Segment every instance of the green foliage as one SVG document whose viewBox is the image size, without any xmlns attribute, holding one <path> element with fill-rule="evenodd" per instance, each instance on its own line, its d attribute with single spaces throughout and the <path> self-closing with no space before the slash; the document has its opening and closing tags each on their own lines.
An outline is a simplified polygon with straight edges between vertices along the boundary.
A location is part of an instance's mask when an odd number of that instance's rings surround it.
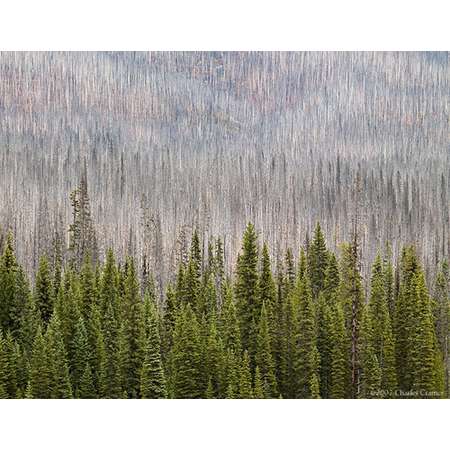
<svg viewBox="0 0 450 450">
<path fill-rule="evenodd" d="M 296 339 L 296 344 L 294 366 L 294 371 L 296 378 L 296 391 L 295 393 L 297 398 L 310 398 L 311 394 L 310 389 L 310 381 L 316 370 L 314 357 L 317 351 L 317 345 L 316 322 L 314 306 L 312 299 L 312 295 L 308 277 L 305 274 L 298 282 L 295 293 L 299 305 L 298 320 L 298 331 Z"/>
<path fill-rule="evenodd" d="M 242 362 L 240 369 L 239 390 L 239 398 L 244 399 L 249 399 L 253 398 L 252 381 L 250 367 L 250 363 L 249 356 L 246 350 L 243 355 Z"/>
<path fill-rule="evenodd" d="M 245 233 L 234 282 L 225 277 L 222 242 L 209 241 L 207 262 L 203 262 L 202 244 L 194 231 L 189 256 L 185 251 L 176 276 L 166 286 L 166 296 L 158 296 L 147 265 L 140 284 L 133 259 L 128 259 L 118 268 L 112 251 L 108 251 L 104 265 L 93 266 L 90 257 L 85 254 L 82 262 L 64 267 L 59 255 L 51 270 L 45 257 L 41 258 L 32 295 L 27 276 L 15 258 L 12 236 L 5 242 L 0 266 L 0 398 L 300 398 L 397 397 L 448 398 L 449 270 L 445 262 L 437 273 L 431 298 L 425 282 L 425 276 L 414 249 L 408 246 L 403 250 L 399 269 L 395 271 L 389 259 L 376 258 L 373 264 L 368 301 L 365 305 L 357 243 L 344 245 L 340 261 L 327 249 L 319 225 L 308 248 L 308 259 L 302 250 L 297 274 L 291 250 L 281 260 L 278 254 L 275 279 L 268 245 L 263 246 L 259 260 L 256 232 L 250 223 Z"/>
<path fill-rule="evenodd" d="M 319 223 L 317 223 L 314 233 L 314 236 L 311 244 L 309 248 L 307 264 L 307 269 L 310 281 L 313 298 L 317 298 L 319 294 L 324 288 L 328 259 L 328 253 L 326 247 L 325 240 Z"/>
<path fill-rule="evenodd" d="M 339 399 L 346 398 L 348 373 L 348 361 L 347 357 L 348 347 L 348 343 L 345 326 L 345 322 L 343 310 L 340 304 L 336 304 L 333 313 L 333 344 L 332 351 L 331 374 L 331 379 L 330 398 Z"/>
<path fill-rule="evenodd" d="M 249 223 L 246 229 L 243 237 L 242 252 L 238 258 L 236 273 L 236 284 L 235 291 L 237 303 L 238 316 L 240 321 L 242 345 L 249 350 L 250 359 L 253 360 L 254 356 L 254 347 L 256 342 L 257 330 L 257 325 L 259 321 L 261 306 L 258 294 L 258 274 L 257 270 L 258 260 L 258 250 L 257 235 L 253 225 Z"/>
<path fill-rule="evenodd" d="M 140 386 L 140 394 L 141 398 L 154 399 L 167 397 L 165 378 L 163 371 L 160 349 L 160 339 L 158 327 L 157 313 L 153 304 L 148 298 L 149 309 L 148 307 L 148 313 L 145 318 L 146 319 L 148 332 L 147 336 L 144 359 L 141 371 Z"/>
<path fill-rule="evenodd" d="M 94 385 L 92 373 L 89 363 L 86 363 L 85 370 L 84 368 L 83 374 L 80 380 L 80 383 L 78 391 L 78 397 L 81 399 L 93 399 L 97 398 L 97 393 Z"/>
<path fill-rule="evenodd" d="M 265 303 L 262 303 L 261 315 L 259 323 L 259 334 L 258 332 L 255 360 L 256 365 L 260 368 L 261 378 L 263 384 L 265 396 L 268 398 L 275 398 L 278 396 L 277 385 L 275 374 L 275 367 L 272 354 L 271 345 L 271 340 L 269 330 L 269 326 Z"/>
<path fill-rule="evenodd" d="M 203 385 L 202 374 L 201 347 L 199 327 L 196 317 L 189 303 L 182 309 L 181 313 L 177 318 L 175 325 L 171 358 L 172 367 L 171 372 L 172 377 L 171 386 L 173 390 L 172 397 L 177 398 L 201 398 L 207 387 Z"/>
<path fill-rule="evenodd" d="M 47 258 L 44 255 L 40 260 L 38 271 L 36 276 L 35 297 L 35 303 L 40 314 L 40 316 L 44 324 L 48 324 L 53 311 L 54 304 L 53 289 L 53 284 L 50 270 Z"/>
</svg>

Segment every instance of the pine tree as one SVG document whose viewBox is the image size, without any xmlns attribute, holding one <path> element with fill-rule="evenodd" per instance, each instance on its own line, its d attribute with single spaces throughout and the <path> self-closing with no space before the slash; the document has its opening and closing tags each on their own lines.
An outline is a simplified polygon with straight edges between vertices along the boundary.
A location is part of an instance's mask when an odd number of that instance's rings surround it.
<svg viewBox="0 0 450 450">
<path fill-rule="evenodd" d="M 100 389 L 101 380 L 105 377 L 102 371 L 105 367 L 106 353 L 105 343 L 104 339 L 100 314 L 99 309 L 95 303 L 91 306 L 91 310 L 86 324 L 86 328 L 90 350 L 88 360 L 91 369 L 94 386 L 98 389 Z"/>
<path fill-rule="evenodd" d="M 6 382 L 6 387 L 7 393 L 9 398 L 15 398 L 19 387 L 20 387 L 19 372 L 20 351 L 19 347 L 12 336 L 11 332 L 9 330 L 6 334 L 4 341 L 4 350 L 6 354 L 6 375 L 7 373 Z"/>
<path fill-rule="evenodd" d="M 105 300 L 107 303 L 103 326 L 103 336 L 105 355 L 100 372 L 99 386 L 99 390 L 103 398 L 111 398 L 116 399 L 121 398 L 122 393 L 121 380 L 121 374 L 119 356 L 119 331 L 111 297 L 109 300 Z"/>
<path fill-rule="evenodd" d="M 441 397 L 443 394 L 443 385 L 442 387 L 443 373 L 442 358 L 439 350 L 435 333 L 431 308 L 431 303 L 426 286 L 423 272 L 419 271 L 412 281 L 415 290 L 414 294 L 415 300 L 413 304 L 415 308 L 414 313 L 414 320 L 412 324 L 411 337 L 411 341 L 410 364 L 412 381 L 411 386 L 412 390 L 418 392 L 420 397 L 432 397 L 438 393 Z"/>
<path fill-rule="evenodd" d="M 80 316 L 75 327 L 75 333 L 72 340 L 72 347 L 74 350 L 73 358 L 71 361 L 71 382 L 75 396 L 78 396 L 81 385 L 82 378 L 90 359 L 90 349 L 88 337 L 83 318 L 80 314 Z M 92 378 L 92 371 L 91 376 Z"/>
<path fill-rule="evenodd" d="M 365 307 L 363 311 L 361 330 L 361 348 L 360 352 L 361 356 L 361 365 L 362 371 L 361 382 L 362 386 L 360 395 L 364 398 L 376 398 L 380 395 L 382 372 L 373 344 L 376 342 L 376 331 L 374 330 L 370 312 Z M 374 297 L 374 292 L 372 292 L 372 300 Z M 381 269 L 381 264 L 379 266 Z"/>
<path fill-rule="evenodd" d="M 395 363 L 395 352 L 391 322 L 389 311 L 389 303 L 388 292 L 386 288 L 386 281 L 381 258 L 378 254 L 372 268 L 371 291 L 367 313 L 370 330 L 367 331 L 369 341 L 367 344 L 370 352 L 373 352 L 378 362 L 381 373 L 380 385 L 381 389 L 387 392 L 394 392 L 397 386 Z M 373 357 L 367 361 L 374 365 Z"/>
<path fill-rule="evenodd" d="M 342 245 L 341 276 L 339 291 L 340 300 L 343 306 L 346 326 L 350 340 L 349 344 L 350 372 L 350 390 L 349 394 L 352 399 L 358 397 L 360 388 L 360 378 L 361 364 L 359 352 L 360 344 L 360 333 L 362 314 L 362 310 L 364 302 L 364 296 L 359 265 L 359 245 L 356 236 L 354 240 L 351 244 L 346 244 Z"/>
<path fill-rule="evenodd" d="M 274 363 L 280 359 L 280 355 L 275 352 L 275 347 L 277 336 L 278 323 L 277 318 L 277 295 L 275 283 L 272 275 L 270 258 L 268 248 L 266 243 L 264 242 L 261 259 L 261 269 L 258 281 L 258 287 L 259 303 L 265 305 L 268 321 L 269 331 L 271 342 L 271 346 Z"/>
<path fill-rule="evenodd" d="M 298 297 L 292 290 L 285 300 L 283 306 L 282 319 L 280 326 L 282 330 L 282 344 L 280 376 L 281 382 L 280 391 L 284 398 L 296 398 L 296 392 L 297 379 L 295 369 L 295 361 L 297 342 L 298 318 Z"/>
<path fill-rule="evenodd" d="M 450 333 L 450 279 L 448 275 L 448 266 L 447 262 L 444 262 L 436 277 L 434 292 L 433 313 L 437 339 L 443 358 L 443 363 L 445 375 L 444 383 L 445 395 L 448 399 L 450 390 L 449 376 L 450 368 L 450 344 L 449 339 Z"/>
<path fill-rule="evenodd" d="M 222 376 L 223 378 L 221 383 L 222 389 L 220 394 L 225 396 L 223 398 L 231 399 L 238 398 L 239 392 L 240 369 L 239 365 L 241 361 L 239 357 L 235 353 L 232 349 L 228 349 L 225 354 L 224 363 L 224 369 L 222 372 Z"/>
<path fill-rule="evenodd" d="M 171 375 L 173 379 L 171 383 L 173 390 L 172 396 L 175 398 L 201 398 L 204 392 L 205 388 L 201 379 L 202 371 L 201 350 L 200 335 L 198 322 L 189 303 L 183 309 L 176 321 L 174 332 L 171 359 L 172 366 Z"/>
<path fill-rule="evenodd" d="M 330 396 L 332 363 L 333 339 L 333 323 L 332 310 L 326 300 L 323 291 L 319 295 L 317 306 L 317 331 L 317 346 L 320 356 L 320 372 L 319 376 L 320 394 L 321 398 L 327 398 Z"/>
<path fill-rule="evenodd" d="M 86 363 L 86 366 L 83 372 L 83 374 L 80 380 L 80 383 L 78 391 L 78 397 L 81 399 L 93 399 L 97 398 L 97 393 L 94 385 L 92 373 L 89 363 Z"/>
<path fill-rule="evenodd" d="M 36 276 L 35 297 L 35 303 L 39 311 L 41 319 L 45 325 L 47 325 L 53 312 L 54 305 L 53 288 L 53 284 L 47 258 L 44 255 L 40 260 L 38 271 Z"/>
<path fill-rule="evenodd" d="M 195 229 L 192 238 L 191 242 L 190 255 L 190 261 L 192 261 L 195 274 L 197 280 L 200 280 L 202 269 L 202 254 L 200 241 L 197 229 Z"/>
<path fill-rule="evenodd" d="M 96 291 L 96 285 L 95 274 L 92 265 L 91 259 L 86 256 L 81 267 L 80 278 L 81 295 L 79 308 L 82 315 L 84 319 L 87 319 L 93 305 L 98 303 L 97 301 L 98 295 Z"/>
<path fill-rule="evenodd" d="M 225 349 L 232 349 L 236 355 L 241 355 L 241 340 L 240 331 L 236 308 L 233 297 L 231 286 L 227 283 L 224 288 L 224 303 L 221 311 L 220 324 L 220 333 L 222 340 Z"/>
<path fill-rule="evenodd" d="M 332 352 L 331 375 L 331 380 L 330 397 L 336 399 L 341 399 L 346 398 L 348 373 L 347 353 L 348 345 L 346 334 L 344 314 L 340 304 L 336 304 L 333 313 L 333 345 Z"/>
<path fill-rule="evenodd" d="M 254 386 L 253 390 L 255 399 L 264 399 L 265 397 L 265 391 L 264 389 L 260 371 L 258 365 L 255 369 L 254 382 Z"/>
<path fill-rule="evenodd" d="M 51 398 L 53 377 L 51 362 L 45 340 L 42 334 L 41 328 L 39 326 L 34 342 L 30 366 L 29 393 L 34 399 L 46 399 Z"/>
<path fill-rule="evenodd" d="M 8 398 L 8 385 L 9 371 L 8 356 L 5 341 L 2 334 L 0 329 L 0 399 L 4 399 Z"/>
<path fill-rule="evenodd" d="M 14 310 L 16 291 L 16 280 L 18 268 L 14 250 L 13 237 L 9 232 L 3 254 L 0 260 L 0 328 L 7 330 L 13 328 L 17 318 L 11 317 Z"/>
<path fill-rule="evenodd" d="M 21 329 L 23 318 L 27 303 L 31 295 L 29 283 L 22 266 L 17 265 L 16 282 L 14 292 L 14 298 L 10 308 L 9 317 L 9 330 L 15 338 L 19 338 L 21 334 Z"/>
<path fill-rule="evenodd" d="M 298 279 L 300 279 L 304 276 L 307 271 L 307 259 L 306 254 L 303 248 L 301 248 L 300 251 L 299 262 L 298 267 L 298 271 L 297 275 Z"/>
<path fill-rule="evenodd" d="M 278 394 L 275 373 L 275 368 L 272 354 L 270 337 L 268 320 L 265 303 L 263 303 L 261 311 L 261 317 L 259 323 L 259 332 L 257 338 L 257 342 L 255 360 L 256 365 L 260 368 L 261 376 L 264 388 L 265 396 L 269 398 L 276 398 Z"/>
<path fill-rule="evenodd" d="M 316 322 L 311 290 L 308 277 L 305 274 L 298 282 L 295 294 L 298 299 L 299 310 L 298 317 L 299 317 L 294 366 L 294 371 L 296 375 L 296 398 L 310 398 L 310 381 L 315 369 L 313 365 L 313 356 L 317 350 Z"/>
<path fill-rule="evenodd" d="M 128 260 L 124 291 L 123 306 L 124 314 L 123 319 L 125 335 L 128 341 L 128 355 L 125 364 L 125 387 L 128 394 L 131 398 L 137 398 L 139 391 L 142 365 L 144 360 L 145 350 L 145 331 L 143 317 L 142 303 L 140 297 L 140 290 L 135 270 L 134 262 L 130 259 Z"/>
<path fill-rule="evenodd" d="M 210 318 L 209 329 L 206 338 L 206 345 L 205 345 L 202 359 L 205 365 L 206 378 L 208 378 L 214 397 L 218 397 L 221 391 L 222 374 L 222 370 L 224 362 L 223 348 L 222 343 L 218 335 L 215 316 L 214 315 Z"/>
<path fill-rule="evenodd" d="M 326 268 L 325 275 L 323 292 L 325 301 L 331 306 L 335 303 L 338 294 L 338 290 L 340 282 L 340 276 L 338 264 L 336 257 L 334 253 L 329 252 L 328 257 L 328 262 Z"/>
<path fill-rule="evenodd" d="M 420 270 L 417 256 L 413 247 L 405 247 L 403 250 L 400 265 L 400 281 L 398 297 L 396 304 L 395 319 L 395 336 L 396 364 L 399 390 L 410 391 L 412 382 L 412 367 L 410 366 L 412 346 L 412 337 L 413 333 L 412 326 L 413 322 L 417 319 L 415 315 L 417 308 L 415 304 L 417 300 L 414 281 L 419 270 Z"/>
<path fill-rule="evenodd" d="M 250 362 L 247 350 L 243 353 L 242 363 L 240 367 L 239 392 L 239 398 L 244 399 L 249 399 L 253 398 L 252 383 L 251 373 L 250 368 Z"/>
<path fill-rule="evenodd" d="M 146 317 L 148 332 L 144 359 L 141 371 L 140 388 L 140 394 L 141 398 L 146 398 L 150 399 L 163 398 L 167 397 L 165 377 L 163 370 L 160 349 L 160 339 L 158 327 L 157 313 L 153 304 L 148 299 L 149 307 L 148 315 Z"/>
<path fill-rule="evenodd" d="M 40 317 L 35 304 L 33 296 L 30 294 L 28 294 L 26 300 L 22 314 L 20 327 L 19 330 L 19 336 L 18 338 L 21 346 L 28 359 L 30 356 L 32 351 L 34 339 L 36 335 L 37 329 L 41 324 L 40 321 Z"/>
<path fill-rule="evenodd" d="M 309 248 L 308 256 L 307 269 L 311 285 L 312 294 L 314 299 L 318 298 L 319 292 L 323 291 L 328 260 L 328 253 L 326 247 L 325 240 L 319 223 L 317 223 L 314 233 L 313 240 Z"/>
<path fill-rule="evenodd" d="M 243 347 L 249 350 L 250 361 L 254 359 L 254 349 L 257 333 L 257 326 L 259 319 L 261 307 L 258 296 L 258 274 L 257 270 L 258 258 L 258 251 L 257 236 L 253 225 L 249 223 L 243 236 L 242 253 L 238 258 L 236 273 L 236 286 L 235 290 L 238 314 L 240 322 L 242 343 Z"/>
<path fill-rule="evenodd" d="M 45 338 L 48 361 L 50 365 L 50 394 L 51 398 L 60 399 L 65 399 L 72 398 L 72 389 L 70 381 L 66 350 L 64 344 L 63 335 L 61 331 L 61 325 L 57 315 L 53 315 L 50 321 Z M 34 394 L 33 398 L 37 398 Z"/>
</svg>

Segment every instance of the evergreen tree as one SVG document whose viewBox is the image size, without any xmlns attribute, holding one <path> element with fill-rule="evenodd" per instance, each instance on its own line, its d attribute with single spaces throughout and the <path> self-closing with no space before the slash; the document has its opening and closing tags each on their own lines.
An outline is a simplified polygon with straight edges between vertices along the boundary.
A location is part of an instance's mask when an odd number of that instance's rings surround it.
<svg viewBox="0 0 450 450">
<path fill-rule="evenodd" d="M 265 397 L 265 391 L 264 389 L 260 371 L 258 365 L 255 369 L 254 382 L 254 386 L 253 390 L 255 399 L 264 399 Z"/>
<path fill-rule="evenodd" d="M 373 327 L 371 316 L 367 310 L 368 309 L 364 307 L 361 330 L 361 361 L 362 375 L 361 380 L 362 384 L 361 395 L 364 398 L 375 398 L 380 395 L 382 372 L 373 344 L 376 340 L 376 332 Z M 374 294 L 372 291 L 372 299 Z"/>
<path fill-rule="evenodd" d="M 72 398 L 72 389 L 70 381 L 66 350 L 64 344 L 63 336 L 59 319 L 57 315 L 53 315 L 50 321 L 45 338 L 48 361 L 50 365 L 50 394 L 51 398 L 62 399 Z M 36 398 L 36 397 L 33 393 L 33 397 Z"/>
<path fill-rule="evenodd" d="M 125 335 L 128 341 L 128 355 L 125 362 L 125 387 L 128 394 L 131 398 L 138 398 L 142 365 L 144 360 L 145 350 L 145 331 L 143 318 L 142 303 L 140 297 L 140 290 L 133 261 L 130 258 L 128 261 L 125 282 L 123 304 L 124 315 L 123 319 Z"/>
<path fill-rule="evenodd" d="M 337 298 L 340 281 L 340 277 L 338 263 L 335 254 L 329 251 L 328 258 L 328 262 L 326 268 L 325 275 L 323 292 L 325 301 L 331 306 L 335 303 Z"/>
<path fill-rule="evenodd" d="M 333 343 L 331 369 L 331 380 L 330 397 L 336 399 L 341 399 L 346 398 L 348 373 L 347 353 L 348 345 L 346 334 L 344 314 L 340 304 L 336 304 L 334 308 L 333 333 Z"/>
<path fill-rule="evenodd" d="M 412 324 L 416 319 L 415 314 L 418 306 L 414 304 L 417 300 L 414 281 L 419 270 L 419 263 L 415 251 L 413 247 L 405 247 L 403 250 L 400 265 L 400 280 L 398 298 L 396 303 L 395 320 L 395 339 L 396 361 L 398 384 L 399 390 L 408 391 L 411 389 L 412 377 L 412 367 L 410 366 L 412 346 L 412 334 L 413 336 Z"/>
<path fill-rule="evenodd" d="M 243 347 L 248 349 L 251 362 L 254 356 L 254 347 L 256 340 L 257 331 L 256 327 L 258 323 L 260 314 L 261 307 L 258 296 L 258 274 L 257 270 L 258 258 L 258 252 L 257 235 L 253 225 L 249 223 L 244 233 L 242 247 L 242 253 L 238 258 L 236 273 L 236 283 L 235 294 L 236 294 L 238 314 L 240 322 L 242 343 Z"/>
<path fill-rule="evenodd" d="M 241 342 L 240 331 L 236 308 L 233 297 L 232 289 L 229 284 L 226 284 L 224 290 L 224 303 L 221 311 L 220 324 L 220 333 L 222 340 L 225 349 L 231 349 L 235 354 L 240 355 L 241 351 Z"/>
<path fill-rule="evenodd" d="M 80 306 L 79 304 L 80 311 L 84 319 L 87 319 L 91 310 L 92 306 L 97 303 L 97 297 L 96 286 L 95 273 L 93 269 L 91 259 L 86 256 L 84 260 L 81 268 L 80 277 L 81 296 L 80 297 Z"/>
<path fill-rule="evenodd" d="M 93 399 L 97 398 L 97 393 L 94 385 L 92 373 L 89 363 L 87 363 L 82 376 L 80 380 L 80 383 L 78 391 L 78 397 L 81 399 Z"/>
<path fill-rule="evenodd" d="M 249 356 L 246 350 L 243 355 L 242 363 L 240 368 L 239 391 L 239 398 L 244 399 L 249 399 L 253 398 L 252 385 Z"/>
<path fill-rule="evenodd" d="M 52 370 L 52 362 L 40 327 L 39 326 L 34 342 L 30 367 L 29 384 L 28 393 L 31 398 L 40 399 L 46 399 L 51 398 L 52 390 L 52 385 L 54 380 Z"/>
<path fill-rule="evenodd" d="M 311 393 L 310 390 L 310 381 L 315 371 L 313 354 L 314 356 L 317 351 L 316 320 L 311 290 L 308 277 L 305 274 L 298 282 L 295 295 L 298 299 L 299 311 L 298 316 L 299 318 L 294 365 L 294 369 L 297 383 L 296 388 L 296 394 L 297 398 L 309 398 Z"/>
<path fill-rule="evenodd" d="M 332 309 L 325 299 L 324 293 L 320 292 L 317 307 L 317 347 L 320 357 L 320 371 L 319 375 L 320 395 L 323 398 L 327 398 L 330 396 L 332 363 L 333 339 L 333 324 Z"/>
<path fill-rule="evenodd" d="M 140 392 L 141 398 L 166 398 L 167 395 L 165 379 L 163 371 L 160 349 L 160 339 L 158 327 L 157 313 L 153 304 L 149 300 L 149 313 L 146 317 L 148 332 L 144 359 L 141 372 L 140 387 Z"/>
<path fill-rule="evenodd" d="M 9 370 L 8 357 L 5 342 L 2 334 L 0 329 L 0 399 L 4 399 L 8 398 L 8 386 Z"/>
<path fill-rule="evenodd" d="M 213 315 L 210 320 L 208 333 L 206 339 L 206 345 L 205 345 L 202 359 L 205 365 L 206 376 L 211 384 L 212 394 L 217 398 L 221 392 L 222 370 L 224 362 L 223 347 L 220 338 L 217 333 L 215 316 Z"/>
<path fill-rule="evenodd" d="M 411 348 L 409 366 L 411 370 L 412 381 L 411 386 L 412 390 L 418 392 L 420 397 L 435 397 L 437 392 L 439 396 L 443 395 L 443 385 L 442 387 L 443 373 L 442 358 L 438 346 L 433 323 L 433 318 L 431 308 L 431 303 L 426 286 L 423 272 L 419 271 L 411 282 L 415 288 L 413 306 L 415 307 L 411 332 Z"/>
<path fill-rule="evenodd" d="M 395 351 L 390 317 L 389 312 L 389 294 L 386 288 L 386 281 L 381 258 L 378 254 L 372 269 L 371 290 L 367 313 L 368 317 L 368 325 L 371 329 L 367 331 L 369 341 L 367 344 L 369 352 L 373 352 L 378 362 L 381 373 L 380 386 L 384 391 L 391 392 L 395 391 L 397 385 L 395 365 Z M 374 360 L 371 356 L 367 361 L 374 366 Z"/>
<path fill-rule="evenodd" d="M 73 358 L 71 362 L 71 382 L 75 396 L 78 396 L 81 385 L 82 378 L 90 359 L 90 349 L 88 337 L 83 318 L 80 315 L 75 328 L 75 333 L 72 340 L 72 348 L 74 349 Z M 91 376 L 92 378 L 92 371 Z"/>
<path fill-rule="evenodd" d="M 314 236 L 311 244 L 309 248 L 308 257 L 307 268 L 310 281 L 313 298 L 316 299 L 324 287 L 328 258 L 328 253 L 326 247 L 325 240 L 319 223 L 317 223 L 314 233 Z"/>
<path fill-rule="evenodd" d="M 121 398 L 122 393 L 121 380 L 121 372 L 119 356 L 119 330 L 111 298 L 105 302 L 107 302 L 106 310 L 104 318 L 103 331 L 103 336 L 105 355 L 100 372 L 99 389 L 102 397 L 107 398 Z"/>
<path fill-rule="evenodd" d="M 282 329 L 282 346 L 280 376 L 281 382 L 280 391 L 284 398 L 296 398 L 297 377 L 295 370 L 295 361 L 297 342 L 298 318 L 298 296 L 292 291 L 286 298 L 283 305 L 282 321 L 280 325 Z"/>
<path fill-rule="evenodd" d="M 35 295 L 35 303 L 39 311 L 41 319 L 45 325 L 47 325 L 52 314 L 54 306 L 53 289 L 53 284 L 47 258 L 44 255 L 40 260 L 38 271 L 36 276 Z"/>
<path fill-rule="evenodd" d="M 444 262 L 436 277 L 434 292 L 433 313 L 437 339 L 441 353 L 443 357 L 443 362 L 445 374 L 445 378 L 444 382 L 445 388 L 445 397 L 449 397 L 450 387 L 449 382 L 450 360 L 449 349 L 450 345 L 449 341 L 450 331 L 450 279 L 448 275 L 448 266 L 447 262 Z"/>
<path fill-rule="evenodd" d="M 189 304 L 184 307 L 175 324 L 171 360 L 172 366 L 171 375 L 173 379 L 171 384 L 173 391 L 172 396 L 175 398 L 200 398 L 205 390 L 201 377 L 202 371 L 201 350 L 200 335 L 198 322 Z"/>
<path fill-rule="evenodd" d="M 265 396 L 269 398 L 276 398 L 277 394 L 277 386 L 275 374 L 275 368 L 272 354 L 270 337 L 268 320 L 265 303 L 262 303 L 261 316 L 259 323 L 259 331 L 257 339 L 257 345 L 255 359 L 256 365 L 260 368 L 261 376 L 264 388 Z"/>
<path fill-rule="evenodd" d="M 360 332 L 362 316 L 362 310 L 364 302 L 364 296 L 359 265 L 359 245 L 356 236 L 354 240 L 351 244 L 344 244 L 342 247 L 341 272 L 341 277 L 339 289 L 339 295 L 344 309 L 344 313 L 349 340 L 350 378 L 350 390 L 349 395 L 353 398 L 359 397 L 360 383 L 359 377 L 361 369 L 361 364 L 359 352 L 360 346 Z"/>
<path fill-rule="evenodd" d="M 0 260 L 0 328 L 6 330 L 14 328 L 14 323 L 17 323 L 17 318 L 13 317 L 13 311 L 15 310 L 16 290 L 16 280 L 18 268 L 14 250 L 13 237 L 9 232 L 3 254 Z"/>
</svg>

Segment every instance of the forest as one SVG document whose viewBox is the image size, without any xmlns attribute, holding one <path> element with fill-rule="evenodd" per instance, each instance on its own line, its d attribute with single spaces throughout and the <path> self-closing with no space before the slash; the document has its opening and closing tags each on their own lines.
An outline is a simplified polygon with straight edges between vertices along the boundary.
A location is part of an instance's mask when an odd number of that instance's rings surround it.
<svg viewBox="0 0 450 450">
<path fill-rule="evenodd" d="M 448 104 L 449 64 L 448 52 L 0 52 L 0 398 L 284 399 L 449 398 L 450 270 L 450 168 Z"/>
<path fill-rule="evenodd" d="M 246 223 L 252 222 L 268 245 L 273 258 L 288 247 L 299 248 L 312 233 L 318 220 L 331 250 L 338 251 L 339 242 L 351 240 L 351 220 L 358 207 L 361 218 L 361 269 L 365 278 L 370 277 L 370 266 L 378 250 L 390 242 L 393 260 L 397 263 L 404 244 L 414 244 L 429 278 L 440 260 L 450 258 L 450 167 L 448 107 L 449 61 L 447 52 L 11 52 L 0 53 L 0 227 L 12 231 L 21 244 L 17 249 L 18 257 L 30 273 L 36 272 L 40 254 L 51 252 L 54 239 L 66 240 L 72 212 L 67 197 L 75 188 L 86 165 L 100 254 L 104 257 L 110 247 L 120 259 L 129 254 L 139 260 L 144 253 L 157 278 L 158 289 L 162 289 L 176 269 L 180 235 L 190 236 L 196 228 L 205 245 L 212 236 L 220 236 L 224 243 L 225 271 L 231 276 Z"/>
<path fill-rule="evenodd" d="M 162 297 L 157 293 L 154 276 L 146 263 L 139 265 L 131 255 L 118 262 L 113 250 L 108 250 L 104 260 L 98 259 L 97 240 L 85 177 L 71 196 L 73 219 L 69 231 L 68 262 L 41 254 L 34 283 L 16 258 L 15 247 L 21 245 L 10 232 L 1 239 L 0 280 L 0 397 L 5 398 L 66 398 L 221 399 L 420 398 L 449 398 L 450 270 L 447 262 L 441 261 L 431 288 L 427 286 L 423 267 L 414 246 L 404 246 L 398 265 L 393 266 L 391 252 L 378 253 L 372 263 L 367 295 L 360 269 L 359 226 L 355 219 L 352 240 L 341 243 L 338 255 L 329 249 L 319 222 L 315 227 L 311 240 L 299 249 L 289 249 L 273 261 L 266 243 L 261 241 L 253 224 L 247 224 L 232 277 L 225 274 L 223 243 L 220 238 L 208 242 L 206 253 L 196 229 L 178 255 L 178 266 Z"/>
</svg>

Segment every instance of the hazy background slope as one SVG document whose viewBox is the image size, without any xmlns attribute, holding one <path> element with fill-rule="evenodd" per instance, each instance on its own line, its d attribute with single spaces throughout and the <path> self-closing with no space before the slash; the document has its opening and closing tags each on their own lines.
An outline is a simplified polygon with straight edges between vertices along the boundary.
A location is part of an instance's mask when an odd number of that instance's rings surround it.
<svg viewBox="0 0 450 450">
<path fill-rule="evenodd" d="M 207 242 L 210 236 L 225 236 L 228 267 L 233 263 L 246 222 L 252 220 L 275 254 L 290 245 L 296 252 L 319 219 L 332 247 L 348 237 L 356 203 L 360 205 L 364 261 L 366 268 L 377 249 L 390 239 L 395 256 L 401 243 L 415 241 L 429 266 L 449 252 L 449 62 L 447 53 L 200 53 L 0 53 L 0 226 L 15 230 L 20 258 L 29 267 L 35 267 L 38 252 L 51 250 L 51 237 L 58 228 L 66 234 L 70 216 L 69 192 L 77 185 L 86 158 L 90 194 L 102 251 L 111 245 L 122 255 L 129 250 L 140 258 L 144 252 L 163 275 L 175 261 L 178 249 L 173 246 L 183 226 L 187 234 L 196 225 Z M 150 229 L 144 231 L 142 215 L 153 218 Z M 359 195 L 355 195 L 355 181 L 358 171 L 362 181 Z"/>
</svg>

